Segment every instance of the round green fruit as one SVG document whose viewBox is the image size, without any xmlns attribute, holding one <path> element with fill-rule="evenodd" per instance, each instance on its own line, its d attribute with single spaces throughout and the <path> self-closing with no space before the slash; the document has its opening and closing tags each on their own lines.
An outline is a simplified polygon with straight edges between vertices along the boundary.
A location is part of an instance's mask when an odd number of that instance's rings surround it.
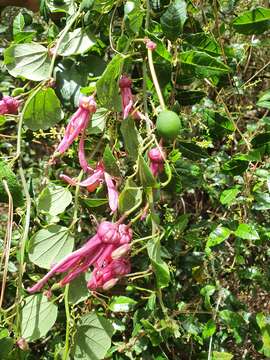
<svg viewBox="0 0 270 360">
<path fill-rule="evenodd" d="M 22 206 L 24 202 L 23 200 L 23 196 L 21 187 L 15 175 L 9 166 L 2 161 L 0 161 L 0 202 L 3 202 L 8 203 L 8 196 L 5 190 L 4 183 L 3 185 L 3 180 L 6 180 L 9 190 L 12 196 L 14 205 L 15 207 Z"/>
<path fill-rule="evenodd" d="M 168 110 L 164 110 L 158 114 L 156 125 L 157 131 L 158 132 L 160 136 L 166 139 L 172 139 L 176 138 L 179 133 L 181 126 L 181 122 L 179 117 L 175 112 Z"/>
</svg>

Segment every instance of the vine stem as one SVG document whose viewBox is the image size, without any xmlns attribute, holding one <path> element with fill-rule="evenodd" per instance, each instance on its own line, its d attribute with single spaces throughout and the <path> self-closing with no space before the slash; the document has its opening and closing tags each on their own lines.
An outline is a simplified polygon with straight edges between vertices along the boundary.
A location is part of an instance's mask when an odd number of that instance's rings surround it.
<svg viewBox="0 0 270 360">
<path fill-rule="evenodd" d="M 63 359 L 63 360 L 67 360 L 69 357 L 69 344 L 70 326 L 70 322 L 71 322 L 69 305 L 68 301 L 69 289 L 69 284 L 67 284 L 65 288 L 65 292 L 64 301 L 65 305 L 66 321 L 66 328 L 65 345 Z"/>
<path fill-rule="evenodd" d="M 0 310 L 2 307 L 2 305 L 4 297 L 5 288 L 7 276 L 10 251 L 12 235 L 13 215 L 13 199 L 11 194 L 6 180 L 3 180 L 3 182 L 4 188 L 8 196 L 9 203 L 8 204 L 8 217 L 7 228 L 6 232 L 4 248 L 0 263 L 2 267 L 2 263 L 5 255 L 5 261 L 3 274 L 2 279 L 2 283 L 0 301 Z"/>
<path fill-rule="evenodd" d="M 24 174 L 23 168 L 22 167 L 21 160 L 19 160 L 19 173 L 21 180 L 23 188 L 23 190 L 26 200 L 26 209 L 24 229 L 20 244 L 19 259 L 19 266 L 18 285 L 16 297 L 17 305 L 17 327 L 19 335 L 20 333 L 20 318 L 21 314 L 20 310 L 20 306 L 22 294 L 22 279 L 24 271 L 24 261 L 26 242 L 27 242 L 30 225 L 31 198 L 29 193 L 28 188 Z"/>
<path fill-rule="evenodd" d="M 62 41 L 74 23 L 80 15 L 81 13 L 81 8 L 79 8 L 79 10 L 67 21 L 66 25 L 60 34 L 61 34 L 56 44 L 54 49 L 52 58 L 49 70 L 49 78 L 51 78 L 53 74 L 54 66 L 58 51 Z"/>
<path fill-rule="evenodd" d="M 155 88 L 159 99 L 160 105 L 163 111 L 166 108 L 162 93 L 160 88 L 153 62 L 152 50 L 148 49 L 147 48 L 148 58 L 148 62 L 150 71 Z"/>
</svg>

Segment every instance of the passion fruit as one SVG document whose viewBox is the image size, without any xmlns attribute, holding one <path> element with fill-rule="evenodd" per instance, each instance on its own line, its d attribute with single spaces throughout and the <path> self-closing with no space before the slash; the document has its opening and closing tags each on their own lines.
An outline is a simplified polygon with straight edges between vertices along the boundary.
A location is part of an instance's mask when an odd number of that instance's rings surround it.
<svg viewBox="0 0 270 360">
<path fill-rule="evenodd" d="M 172 139 L 176 138 L 179 133 L 181 126 L 181 122 L 179 117 L 175 112 L 168 110 L 164 110 L 159 113 L 159 114 L 157 118 L 156 127 L 158 132 L 160 136 L 166 139 Z"/>
</svg>

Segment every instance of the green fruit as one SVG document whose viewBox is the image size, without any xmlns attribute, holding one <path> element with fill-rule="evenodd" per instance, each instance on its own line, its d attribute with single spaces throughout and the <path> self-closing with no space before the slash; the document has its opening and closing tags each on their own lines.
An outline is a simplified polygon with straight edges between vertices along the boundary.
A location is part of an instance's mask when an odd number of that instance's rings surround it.
<svg viewBox="0 0 270 360">
<path fill-rule="evenodd" d="M 181 122 L 179 117 L 175 112 L 168 110 L 163 110 L 158 116 L 156 124 L 157 132 L 158 130 L 159 135 L 166 139 L 172 139 L 176 138 L 179 133 L 181 126 Z"/>
<path fill-rule="evenodd" d="M 0 202 L 3 202 L 8 203 L 8 196 L 5 190 L 5 188 L 3 184 L 3 180 L 6 180 L 9 190 L 12 196 L 14 205 L 15 207 L 22 206 L 24 202 L 23 197 L 22 190 L 20 185 L 17 180 L 16 176 L 9 166 L 2 161 L 0 161 Z"/>
</svg>

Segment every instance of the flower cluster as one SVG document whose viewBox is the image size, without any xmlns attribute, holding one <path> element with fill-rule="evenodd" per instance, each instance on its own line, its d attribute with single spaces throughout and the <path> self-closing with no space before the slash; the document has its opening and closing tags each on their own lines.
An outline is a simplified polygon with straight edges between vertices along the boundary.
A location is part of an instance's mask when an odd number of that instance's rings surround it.
<svg viewBox="0 0 270 360">
<path fill-rule="evenodd" d="M 9 96 L 3 96 L 3 97 L 0 101 L 0 115 L 9 114 L 14 114 L 14 115 L 18 114 L 18 110 L 20 103 L 20 101 L 19 101 L 13 97 Z"/>
<path fill-rule="evenodd" d="M 49 272 L 37 283 L 32 287 L 27 289 L 31 294 L 41 290 L 41 289 L 54 274 L 67 273 L 64 278 L 59 282 L 61 286 L 68 284 L 82 273 L 87 271 L 90 266 L 94 265 L 94 269 L 91 277 L 86 286 L 91 290 L 101 289 L 106 290 L 114 286 L 121 277 L 129 273 L 131 268 L 129 259 L 127 255 L 130 249 L 130 242 L 132 238 L 132 231 L 127 225 L 103 221 L 99 226 L 96 234 L 92 237 L 79 249 L 73 252 L 67 256 L 57 264 L 53 266 Z"/>
<path fill-rule="evenodd" d="M 151 149 L 148 153 L 148 156 L 150 160 L 150 168 L 152 172 L 152 173 L 155 177 L 160 173 L 163 171 L 164 167 L 165 155 L 163 151 L 156 147 L 156 148 Z"/>
</svg>

